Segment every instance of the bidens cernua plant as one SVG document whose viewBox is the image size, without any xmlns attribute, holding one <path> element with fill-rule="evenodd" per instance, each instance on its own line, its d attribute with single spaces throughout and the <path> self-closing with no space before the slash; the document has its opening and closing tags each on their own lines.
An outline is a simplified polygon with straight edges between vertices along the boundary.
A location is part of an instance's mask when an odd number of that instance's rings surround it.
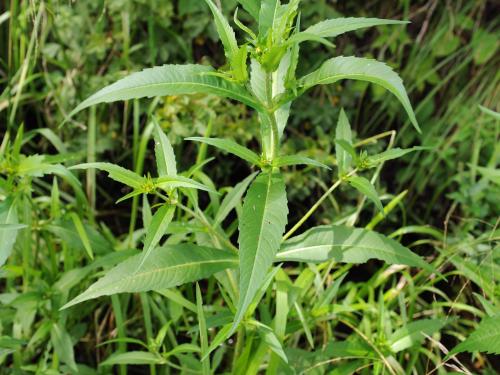
<svg viewBox="0 0 500 375">
<path fill-rule="evenodd" d="M 357 152 L 351 141 L 351 131 L 347 115 L 341 110 L 336 132 L 336 181 L 309 211 L 286 232 L 288 208 L 285 182 L 280 171 L 283 167 L 303 164 L 323 168 L 329 168 L 321 162 L 297 155 L 283 155 L 280 151 L 280 144 L 293 101 L 314 86 L 331 84 L 346 79 L 367 81 L 381 86 L 397 97 L 417 131 L 418 125 L 401 79 L 390 67 L 376 60 L 349 56 L 337 56 L 324 61 L 317 69 L 297 78 L 296 69 L 300 59 L 300 44 L 313 41 L 332 46 L 331 38 L 357 29 L 381 25 L 401 25 L 407 22 L 370 18 L 345 18 L 329 19 L 301 30 L 297 0 L 284 4 L 277 0 L 254 0 L 238 1 L 258 25 L 254 30 L 241 23 L 235 13 L 234 22 L 246 36 L 243 43 L 238 43 L 232 27 L 212 0 L 207 0 L 228 62 L 220 69 L 195 64 L 158 66 L 132 74 L 97 92 L 78 106 L 72 114 L 99 103 L 147 97 L 201 93 L 220 95 L 243 103 L 257 112 L 260 124 L 260 150 L 251 150 L 228 139 L 193 137 L 188 140 L 207 144 L 239 157 L 259 170 L 247 177 L 226 194 L 219 205 L 202 209 L 198 203 L 199 190 L 218 195 L 215 188 L 197 180 L 197 173 L 204 165 L 197 165 L 185 172 L 178 172 L 172 146 L 158 124 L 154 124 L 155 149 L 157 177 L 142 176 L 116 165 L 103 162 L 80 164 L 72 168 L 79 169 L 95 168 L 108 172 L 110 178 L 129 186 L 133 190 L 120 200 L 143 195 L 145 237 L 142 253 L 127 259 L 108 272 L 83 293 L 66 304 L 66 308 L 104 295 L 161 290 L 213 276 L 217 282 L 233 320 L 220 327 L 212 343 L 206 341 L 206 332 L 200 332 L 202 357 L 205 372 L 209 371 L 210 353 L 237 330 L 239 337 L 257 331 L 283 364 L 288 361 L 282 346 L 289 311 L 294 308 L 293 296 L 289 298 L 285 308 L 277 307 L 275 318 L 269 317 L 267 325 L 252 318 L 262 296 L 280 274 L 280 265 L 284 262 L 322 263 L 326 262 L 361 263 L 373 258 L 391 263 L 418 267 L 432 272 L 433 268 L 408 249 L 391 239 L 370 230 L 336 225 L 318 226 L 298 234 L 302 226 L 328 195 L 343 183 L 349 184 L 374 203 L 383 214 L 385 210 L 371 181 L 359 175 L 359 171 L 379 167 L 384 162 L 414 150 L 391 148 L 375 156 Z M 180 241 L 170 240 L 163 247 L 159 244 L 178 212 L 183 212 L 191 218 Z M 238 246 L 231 242 L 232 229 L 223 227 L 224 218 L 236 208 L 238 216 Z M 152 196 L 159 202 L 152 215 L 147 196 Z M 205 328 L 203 310 L 199 308 L 200 330 Z"/>
</svg>

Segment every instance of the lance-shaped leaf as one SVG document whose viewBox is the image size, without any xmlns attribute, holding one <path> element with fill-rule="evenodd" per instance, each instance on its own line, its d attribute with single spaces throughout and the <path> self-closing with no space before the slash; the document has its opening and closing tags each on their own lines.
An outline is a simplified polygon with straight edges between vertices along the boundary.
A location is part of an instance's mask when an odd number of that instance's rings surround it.
<svg viewBox="0 0 500 375">
<path fill-rule="evenodd" d="M 175 207 L 166 205 L 161 206 L 153 216 L 151 222 L 147 227 L 146 237 L 144 241 L 144 245 L 141 262 L 137 268 L 140 269 L 153 249 L 158 245 L 161 239 L 166 232 L 168 226 L 172 220 L 175 211 Z"/>
<path fill-rule="evenodd" d="M 187 140 L 196 141 L 204 143 L 218 148 L 222 150 L 232 154 L 255 165 L 260 165 L 260 159 L 258 155 L 254 152 L 245 147 L 240 145 L 232 140 L 226 139 L 215 138 L 199 137 L 190 137 L 185 139 Z"/>
<path fill-rule="evenodd" d="M 277 16 L 278 11 L 280 7 L 280 0 L 262 0 L 259 13 L 259 38 L 264 38 L 269 30 L 272 29 L 273 24 Z"/>
<path fill-rule="evenodd" d="M 464 341 L 451 350 L 448 357 L 461 352 L 483 352 L 500 355 L 500 314 L 493 316 L 484 318 L 473 333 Z"/>
<path fill-rule="evenodd" d="M 213 94 L 234 99 L 260 110 L 259 105 L 243 87 L 214 75 L 213 67 L 193 64 L 185 65 L 166 65 L 145 69 L 143 71 L 134 73 L 102 89 L 85 100 L 70 113 L 70 117 L 87 107 L 97 104 L 146 97 L 202 93 Z"/>
<path fill-rule="evenodd" d="M 95 162 L 91 163 L 85 163 L 76 165 L 69 168 L 70 169 L 86 169 L 93 168 L 108 172 L 109 178 L 131 187 L 135 190 L 141 190 L 144 185 L 147 181 L 147 179 L 139 175 L 134 172 L 117 165 L 111 163 L 103 162 Z"/>
<path fill-rule="evenodd" d="M 248 186 L 256 176 L 257 172 L 255 172 L 248 176 L 242 181 L 235 185 L 233 189 L 225 196 L 218 210 L 214 220 L 214 225 L 220 224 L 227 216 L 239 203 Z"/>
<path fill-rule="evenodd" d="M 371 18 L 337 18 L 335 19 L 331 19 L 325 20 L 311 26 L 305 30 L 294 35 L 291 39 L 300 41 L 309 40 L 304 35 L 312 37 L 327 38 L 335 37 L 344 33 L 359 29 L 382 25 L 401 24 L 407 24 L 407 21 L 394 20 Z"/>
<path fill-rule="evenodd" d="M 17 208 L 14 200 L 10 197 L 0 203 L 0 267 L 4 265 L 8 257 L 10 256 L 17 237 L 18 230 L 23 229 L 18 224 Z"/>
<path fill-rule="evenodd" d="M 238 265 L 238 260 L 236 255 L 228 251 L 199 246 L 192 244 L 182 244 L 178 245 L 170 245 L 153 249 L 139 270 L 138 267 L 142 260 L 143 255 L 139 254 L 124 261 L 109 271 L 100 279 L 81 294 L 67 304 L 63 308 L 69 307 L 87 300 L 94 299 L 102 296 L 120 293 L 132 293 L 171 288 L 189 282 L 205 278 L 215 273 Z"/>
<path fill-rule="evenodd" d="M 317 70 L 301 78 L 300 83 L 303 88 L 307 89 L 319 84 L 330 84 L 345 79 L 351 79 L 371 82 L 380 85 L 395 95 L 402 104 L 415 128 L 420 132 L 418 124 L 401 78 L 388 66 L 376 60 L 356 57 L 348 57 L 340 56 L 328 60 Z"/>
<path fill-rule="evenodd" d="M 367 159 L 368 164 L 371 166 L 375 166 L 379 164 L 388 160 L 396 159 L 414 151 L 425 150 L 429 148 L 417 146 L 407 149 L 395 148 L 387 150 L 378 154 L 369 156 Z"/>
<path fill-rule="evenodd" d="M 154 179 L 154 186 L 168 191 L 174 188 L 180 187 L 197 189 L 214 193 L 218 193 L 211 188 L 192 179 L 185 177 L 177 175 L 178 176 L 164 176 Z"/>
<path fill-rule="evenodd" d="M 351 127 L 348 119 L 342 107 L 339 117 L 336 129 L 336 133 L 335 138 L 336 142 L 335 149 L 335 153 L 338 167 L 338 171 L 340 176 L 344 175 L 349 169 L 351 165 L 353 158 L 351 154 L 354 152 L 354 159 L 356 159 L 356 154 L 352 145 L 352 136 Z M 352 146 L 347 150 L 344 149 L 345 145 L 342 147 L 342 142 L 345 142 L 348 146 Z"/>
<path fill-rule="evenodd" d="M 320 263 L 330 260 L 345 263 L 364 263 L 371 259 L 378 259 L 390 264 L 401 264 L 425 269 L 432 272 L 433 268 L 417 255 L 396 241 L 376 232 L 363 229 L 340 226 L 317 226 L 298 236 L 291 238 L 284 242 L 276 257 L 275 262 L 292 261 Z"/>
<path fill-rule="evenodd" d="M 63 363 L 64 362 L 70 368 L 75 372 L 78 372 L 77 366 L 75 361 L 74 354 L 73 345 L 71 337 L 64 327 L 59 324 L 53 324 L 50 331 L 51 341 L 55 351 Z"/>
<path fill-rule="evenodd" d="M 241 321 L 253 299 L 263 282 L 279 248 L 281 239 L 287 222 L 288 211 L 285 185 L 281 174 L 263 173 L 256 178 L 250 187 L 244 201 L 242 215 L 239 226 L 239 247 L 240 269 L 240 294 L 238 306 L 233 326 L 233 331 Z"/>
<path fill-rule="evenodd" d="M 205 0 L 211 11 L 213 15 L 217 31 L 223 45 L 226 57 L 230 59 L 237 53 L 238 47 L 235 35 L 233 30 L 229 24 L 227 20 L 218 7 L 210 0 Z"/>
<path fill-rule="evenodd" d="M 259 0 L 237 0 L 250 15 L 256 20 L 258 20 L 259 16 L 260 5 L 261 1 Z"/>
<path fill-rule="evenodd" d="M 420 320 L 414 321 L 404 325 L 403 327 L 395 331 L 388 339 L 388 343 L 392 351 L 397 353 L 417 344 L 420 344 L 425 338 L 437 332 L 447 323 L 446 319 L 422 319 Z"/>
<path fill-rule="evenodd" d="M 318 167 L 322 168 L 331 169 L 327 165 L 310 158 L 299 155 L 286 155 L 277 158 L 274 163 L 276 167 L 299 165 L 309 165 Z"/>
<path fill-rule="evenodd" d="M 158 173 L 159 176 L 176 176 L 177 174 L 176 161 L 174 152 L 169 140 L 165 133 L 162 130 L 158 123 L 154 119 L 155 125 L 155 129 L 153 134 L 155 143 L 155 154 Z"/>
<path fill-rule="evenodd" d="M 375 188 L 371 182 L 364 177 L 356 176 L 351 176 L 348 180 L 349 184 L 360 192 L 373 202 L 379 211 L 384 215 L 384 209 L 377 192 Z"/>
</svg>

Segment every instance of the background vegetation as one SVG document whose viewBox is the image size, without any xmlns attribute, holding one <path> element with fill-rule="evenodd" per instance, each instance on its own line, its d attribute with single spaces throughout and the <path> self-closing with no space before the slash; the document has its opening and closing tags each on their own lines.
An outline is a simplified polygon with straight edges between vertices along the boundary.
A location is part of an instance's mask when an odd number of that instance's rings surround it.
<svg viewBox="0 0 500 375">
<path fill-rule="evenodd" d="M 298 373 L 384 373 L 384 363 L 349 357 L 388 358 L 395 370 L 410 374 L 461 372 L 495 374 L 500 368 L 499 358 L 489 354 L 460 354 L 453 360 L 445 359 L 448 350 L 470 335 L 484 317 L 500 313 L 498 278 L 500 274 L 499 229 L 500 200 L 498 175 L 500 122 L 478 106 L 499 111 L 499 24 L 494 1 L 397 0 L 356 2 L 304 1 L 302 19 L 304 27 L 327 17 L 360 16 L 411 20 L 410 26 L 393 28 L 383 27 L 341 36 L 335 42 L 336 54 L 371 56 L 387 62 L 403 76 L 423 133 L 415 133 L 396 100 L 376 86 L 353 82 L 315 88 L 294 104 L 283 148 L 334 166 L 335 128 L 341 106 L 348 112 L 357 142 L 388 133 L 366 143 L 376 152 L 383 149 L 395 129 L 394 143 L 401 147 L 420 145 L 432 148 L 406 156 L 384 168 L 376 184 L 384 203 L 392 203 L 385 219 L 368 210 L 356 215 L 361 200 L 350 190 L 341 190 L 322 205 L 308 225 L 344 222 L 374 228 L 403 242 L 438 267 L 447 279 L 430 279 L 410 269 L 384 265 L 375 261 L 357 267 L 333 264 L 322 270 L 309 266 L 283 268 L 297 290 L 296 302 L 300 307 L 289 329 L 289 357 Z M 91 283 L 96 271 L 114 264 L 141 240 L 142 220 L 137 199 L 114 204 L 124 193 L 122 186 L 91 170 L 77 176 L 83 187 L 79 188 L 71 178 L 43 176 L 47 164 L 107 160 L 146 174 L 156 168 L 146 121 L 154 113 L 172 142 L 181 171 L 192 165 L 198 154 L 197 144 L 181 141 L 193 135 L 230 137 L 242 144 L 256 145 L 257 117 L 247 108 L 210 95 L 170 97 L 103 105 L 87 110 L 59 127 L 74 107 L 95 91 L 133 71 L 164 63 L 207 62 L 218 67 L 225 61 L 208 7 L 200 0 L 149 0 L 25 1 L 13 0 L 0 3 L 0 107 L 1 155 L 21 131 L 20 154 L 41 156 L 38 164 L 26 167 L 40 172 L 18 180 L 15 187 L 29 192 L 21 222 L 30 226 L 19 231 L 13 255 L 0 271 L 0 373 L 68 374 L 72 355 L 81 373 L 109 373 L 112 367 L 96 367 L 113 353 L 141 348 L 140 340 L 153 352 L 163 346 L 169 350 L 197 340 L 195 285 L 189 285 L 159 293 L 121 295 L 90 302 L 69 311 L 58 311 L 61 306 Z M 285 173 L 293 223 L 325 192 L 332 175 L 313 167 Z M 217 348 L 213 363 L 218 373 L 261 366 L 251 356 L 258 343 L 237 347 L 230 341 Z M 249 173 L 247 164 L 209 149 L 213 161 L 204 170 L 218 186 L 233 186 Z M 185 352 L 168 356 L 168 365 L 115 367 L 121 373 L 187 373 L 199 369 L 197 356 Z M 302 74 L 310 71 L 331 52 L 326 46 L 307 44 L 298 68 Z M 204 304 L 214 313 L 222 300 L 213 281 L 202 285 Z M 433 322 L 424 328 L 428 337 L 398 330 L 407 323 L 423 317 Z M 342 339 L 355 336 L 354 348 L 336 347 L 333 338 Z M 227 363 L 224 352 L 242 352 L 240 363 Z M 223 0 L 223 10 L 232 15 L 237 2 Z M 7 163 L 2 159 L 0 167 L 3 182 L 10 178 Z M 88 259 L 86 238 L 90 242 L 96 261 Z M 210 328 L 218 325 L 216 314 L 206 322 Z M 276 296 L 270 291 L 264 298 L 269 303 Z M 396 345 L 394 357 L 385 353 Z M 1 234 L 0 247 L 9 240 Z M 2 200 L 10 192 L 0 189 Z M 182 227 L 172 233 L 182 237 Z"/>
</svg>

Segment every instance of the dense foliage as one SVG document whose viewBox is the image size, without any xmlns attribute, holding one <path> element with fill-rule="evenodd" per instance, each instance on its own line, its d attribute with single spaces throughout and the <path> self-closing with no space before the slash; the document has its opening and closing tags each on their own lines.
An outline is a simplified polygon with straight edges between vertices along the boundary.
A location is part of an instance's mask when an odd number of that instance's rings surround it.
<svg viewBox="0 0 500 375">
<path fill-rule="evenodd" d="M 215 373 L 319 374 L 494 373 L 499 370 L 500 332 L 499 127 L 498 19 L 493 16 L 493 1 L 380 1 L 369 4 L 266 0 L 214 1 L 98 0 L 70 3 L 14 0 L 0 6 L 1 131 L 0 160 L 0 374 Z"/>
</svg>

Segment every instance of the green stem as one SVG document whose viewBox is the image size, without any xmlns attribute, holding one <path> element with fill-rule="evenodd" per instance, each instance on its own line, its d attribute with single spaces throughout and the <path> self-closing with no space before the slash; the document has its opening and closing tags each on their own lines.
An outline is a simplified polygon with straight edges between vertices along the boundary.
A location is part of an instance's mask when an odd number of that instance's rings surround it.
<svg viewBox="0 0 500 375">
<path fill-rule="evenodd" d="M 266 79 L 266 90 L 267 112 L 266 114 L 269 120 L 271 127 L 271 149 L 270 155 L 266 155 L 266 157 L 270 156 L 270 161 L 274 160 L 277 155 L 279 151 L 279 135 L 278 126 L 276 120 L 275 113 L 276 109 L 274 108 L 273 101 L 273 92 L 272 88 L 273 84 L 273 77 L 272 73 L 268 73 Z"/>
<path fill-rule="evenodd" d="M 356 173 L 358 169 L 355 169 L 345 176 L 346 177 L 341 178 L 334 183 L 318 200 L 300 220 L 284 235 L 283 240 L 284 241 L 287 239 L 301 227 L 304 223 L 317 209 L 328 196 L 343 182 L 349 177 Z"/>
</svg>

